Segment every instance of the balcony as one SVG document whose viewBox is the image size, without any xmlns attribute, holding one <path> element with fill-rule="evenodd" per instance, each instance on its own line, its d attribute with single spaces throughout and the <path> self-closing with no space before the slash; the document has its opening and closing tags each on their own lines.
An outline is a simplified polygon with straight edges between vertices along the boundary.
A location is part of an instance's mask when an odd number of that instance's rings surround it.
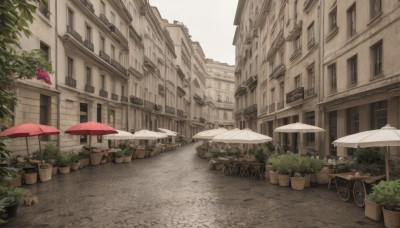
<svg viewBox="0 0 400 228">
<path fill-rule="evenodd" d="M 106 98 L 108 98 L 108 92 L 102 89 L 101 89 L 99 93 L 100 96 Z"/>
<path fill-rule="evenodd" d="M 164 85 L 160 84 L 158 86 L 158 93 L 163 96 L 165 95 L 165 89 Z"/>
<path fill-rule="evenodd" d="M 119 96 L 116 94 L 112 93 L 111 95 L 111 99 L 115 101 L 118 101 Z"/>
<path fill-rule="evenodd" d="M 85 39 L 83 43 L 85 47 L 92 51 L 93 53 L 94 51 L 94 47 L 93 42 L 92 44 L 89 40 Z"/>
<path fill-rule="evenodd" d="M 293 41 L 301 34 L 302 30 L 302 20 L 301 20 L 297 22 L 295 22 L 295 23 L 292 30 L 289 33 L 288 38 L 287 36 L 286 41 Z"/>
<path fill-rule="evenodd" d="M 133 104 L 142 106 L 143 104 L 143 100 L 135 96 L 130 96 L 130 102 Z"/>
<path fill-rule="evenodd" d="M 175 108 L 169 106 L 165 106 L 165 113 L 172 114 L 170 115 L 175 115 Z"/>
<path fill-rule="evenodd" d="M 85 5 L 86 9 L 87 8 L 93 13 L 95 12 L 93 4 L 88 0 L 80 0 L 83 5 Z"/>
<path fill-rule="evenodd" d="M 67 33 L 68 33 L 74 37 L 75 39 L 81 43 L 83 42 L 82 37 L 80 34 L 71 27 L 68 24 L 67 27 Z"/>
<path fill-rule="evenodd" d="M 74 78 L 70 77 L 68 77 L 67 75 L 65 84 L 70 87 L 76 88 L 76 80 Z"/>
<path fill-rule="evenodd" d="M 279 78 L 279 77 L 284 75 L 286 72 L 286 65 L 282 64 L 280 64 L 274 68 L 270 75 L 270 79 Z"/>
<path fill-rule="evenodd" d="M 127 46 L 128 44 L 128 42 L 124 35 L 122 34 L 116 26 L 110 23 L 109 26 L 110 30 L 115 33 L 118 38 L 123 43 Z"/>
<path fill-rule="evenodd" d="M 260 113 L 262 114 L 267 113 L 268 109 L 268 107 L 266 104 L 265 106 L 261 108 Z"/>
<path fill-rule="evenodd" d="M 258 78 L 257 75 L 253 75 L 255 76 L 251 76 L 246 82 L 246 84 L 249 90 L 253 90 L 257 85 Z"/>
<path fill-rule="evenodd" d="M 303 100 L 304 98 L 304 87 L 301 87 L 297 88 L 290 92 L 286 94 L 286 103 L 288 104 L 296 101 Z"/>
<path fill-rule="evenodd" d="M 202 117 L 199 118 L 200 123 L 205 123 L 205 119 Z"/>
<path fill-rule="evenodd" d="M 180 109 L 177 109 L 177 116 L 181 118 L 185 118 L 186 120 L 187 116 L 187 113 Z"/>
<path fill-rule="evenodd" d="M 315 46 L 316 46 L 315 38 L 311 38 L 308 43 L 307 48 L 308 46 L 308 50 L 309 50 Z"/>
<path fill-rule="evenodd" d="M 177 93 L 179 97 L 185 96 L 186 94 L 185 90 L 181 87 L 178 85 L 177 88 Z"/>
<path fill-rule="evenodd" d="M 100 58 L 109 63 L 110 61 L 110 56 L 106 54 L 103 50 L 100 50 L 99 54 Z"/>
<path fill-rule="evenodd" d="M 41 3 L 39 3 L 39 10 L 42 15 L 48 19 L 50 19 L 50 12 L 48 7 L 49 6 Z"/>
<path fill-rule="evenodd" d="M 273 103 L 268 106 L 269 112 L 270 113 L 276 112 L 275 111 L 275 103 Z"/>
<path fill-rule="evenodd" d="M 234 95 L 235 97 L 240 96 L 246 93 L 248 88 L 247 89 L 246 82 L 247 81 L 243 81 L 237 88 Z"/>
<path fill-rule="evenodd" d="M 154 71 L 157 69 L 156 63 L 155 65 L 152 60 L 146 56 L 144 56 L 144 66 Z"/>
<path fill-rule="evenodd" d="M 285 40 L 283 34 L 283 30 L 281 29 L 280 31 L 273 42 L 272 43 L 270 48 L 267 54 L 267 61 L 270 61 L 275 55 L 278 49 L 284 44 Z"/>
<path fill-rule="evenodd" d="M 146 109 L 153 110 L 155 105 L 155 103 L 145 100 L 144 102 L 144 106 Z"/>
<path fill-rule="evenodd" d="M 158 112 L 162 112 L 162 107 L 164 106 L 160 105 L 157 105 L 157 103 L 154 107 L 154 110 Z"/>
<path fill-rule="evenodd" d="M 204 99 L 200 97 L 196 92 L 193 96 L 193 99 L 200 105 L 204 105 L 205 103 Z"/>
<path fill-rule="evenodd" d="M 315 88 L 310 88 L 306 90 L 305 91 L 305 96 L 308 97 L 315 95 Z"/>
<path fill-rule="evenodd" d="M 284 101 L 280 101 L 282 102 L 278 102 L 277 106 L 277 110 L 283 109 L 284 107 Z"/>
<path fill-rule="evenodd" d="M 292 61 L 296 59 L 297 57 L 301 55 L 302 51 L 301 46 L 299 47 L 294 51 L 290 57 L 290 61 Z"/>
<path fill-rule="evenodd" d="M 223 109 L 235 110 L 234 109 L 234 103 L 228 102 L 215 102 L 214 104 L 216 108 Z"/>
<path fill-rule="evenodd" d="M 101 13 L 99 17 L 100 21 L 108 27 L 109 27 L 110 23 L 106 16 L 105 15 Z"/>
<path fill-rule="evenodd" d="M 110 62 L 112 66 L 118 70 L 120 72 L 125 75 L 127 75 L 127 69 L 124 67 L 117 61 L 113 59 L 111 59 L 111 62 Z"/>
<path fill-rule="evenodd" d="M 128 97 L 124 96 L 121 96 L 121 102 L 126 103 L 128 103 Z"/>
<path fill-rule="evenodd" d="M 249 115 L 253 113 L 255 113 L 256 115 L 257 111 L 257 106 L 258 108 L 257 104 L 254 104 L 244 109 L 243 114 L 244 115 Z"/>
<path fill-rule="evenodd" d="M 236 110 L 234 114 L 238 116 L 241 115 L 242 115 L 243 111 L 243 109 L 238 109 L 240 110 Z"/>
<path fill-rule="evenodd" d="M 303 9 L 307 14 L 309 12 L 316 1 L 314 0 L 307 0 L 304 2 Z"/>
<path fill-rule="evenodd" d="M 85 91 L 90 93 L 94 93 L 95 87 L 91 85 L 86 84 L 85 87 Z"/>
</svg>

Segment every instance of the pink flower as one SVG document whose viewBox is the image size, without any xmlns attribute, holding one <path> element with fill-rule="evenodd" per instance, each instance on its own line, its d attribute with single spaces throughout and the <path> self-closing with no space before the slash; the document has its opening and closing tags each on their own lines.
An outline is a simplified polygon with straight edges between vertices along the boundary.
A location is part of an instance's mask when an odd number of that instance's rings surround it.
<svg viewBox="0 0 400 228">
<path fill-rule="evenodd" d="M 36 74 L 38 80 L 42 80 L 48 84 L 52 85 L 50 84 L 52 84 L 49 74 L 41 68 L 38 68 Z"/>
</svg>

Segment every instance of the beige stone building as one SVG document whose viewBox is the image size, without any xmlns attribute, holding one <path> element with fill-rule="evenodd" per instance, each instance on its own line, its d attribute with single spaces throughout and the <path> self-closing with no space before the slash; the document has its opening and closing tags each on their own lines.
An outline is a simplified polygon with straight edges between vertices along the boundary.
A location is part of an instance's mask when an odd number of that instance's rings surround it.
<svg viewBox="0 0 400 228">
<path fill-rule="evenodd" d="M 207 103 L 209 103 L 210 111 L 210 120 L 212 123 L 212 128 L 220 127 L 224 127 L 228 129 L 232 129 L 235 123 L 234 118 L 234 98 L 233 94 L 234 90 L 234 66 L 209 59 L 207 59 L 206 62 L 207 71 L 206 86 L 206 101 L 211 101 Z"/>
<path fill-rule="evenodd" d="M 235 89 L 236 107 L 236 125 L 241 128 L 251 126 L 255 129 L 254 124 L 247 120 L 245 110 L 253 105 L 257 118 L 257 130 L 273 137 L 277 145 L 281 148 L 311 152 L 317 151 L 321 154 L 331 154 L 346 155 L 346 150 L 342 148 L 333 148 L 331 142 L 340 137 L 360 131 L 379 128 L 386 124 L 399 128 L 399 99 L 398 86 L 400 68 L 395 62 L 398 54 L 394 49 L 400 40 L 396 35 L 400 29 L 400 1 L 364 0 L 335 1 L 303 0 L 278 1 L 274 0 L 250 1 L 239 0 L 234 23 L 237 27 L 233 42 L 236 47 Z M 277 134 L 273 132 L 276 127 L 298 121 L 326 128 L 326 133 L 314 134 Z M 252 75 L 258 75 L 258 83 L 254 89 L 256 95 L 250 96 Z M 392 157 L 398 157 L 397 151 L 393 150 Z"/>
<path fill-rule="evenodd" d="M 175 22 L 171 24 L 164 20 L 157 9 L 144 0 L 50 0 L 47 5 L 37 5 L 38 9 L 34 16 L 36 20 L 31 26 L 33 37 L 21 39 L 23 49 L 42 49 L 53 64 L 54 74 L 51 75 L 52 85 L 48 85 L 35 79 L 18 81 L 18 92 L 19 103 L 14 109 L 15 115 L 12 124 L 19 124 L 30 121 L 54 126 L 63 131 L 75 124 L 91 120 L 108 124 L 118 129 L 134 132 L 144 128 L 155 130 L 160 127 L 167 128 L 179 132 L 190 140 L 192 135 L 206 128 L 206 124 L 212 124 L 211 117 L 212 112 L 207 109 L 205 100 L 206 66 L 206 58 L 200 44 L 191 40 L 188 29 L 181 23 Z M 42 137 L 43 143 L 52 142 L 58 143 L 63 151 L 78 150 L 89 141 L 87 137 L 72 136 L 63 133 L 58 136 Z M 26 153 L 25 139 L 12 139 L 10 147 L 11 151 L 22 154 Z M 107 147 L 109 142 L 99 137 L 92 137 L 92 146 Z M 33 138 L 28 140 L 32 152 L 38 149 L 38 140 Z"/>
</svg>

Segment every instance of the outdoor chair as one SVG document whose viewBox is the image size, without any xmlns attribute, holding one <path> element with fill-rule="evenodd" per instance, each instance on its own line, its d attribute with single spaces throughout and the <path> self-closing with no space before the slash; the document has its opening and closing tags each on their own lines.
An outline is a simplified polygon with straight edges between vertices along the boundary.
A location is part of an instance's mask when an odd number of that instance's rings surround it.
<svg viewBox="0 0 400 228">
<path fill-rule="evenodd" d="M 263 169 L 264 165 L 260 163 L 255 163 L 251 165 L 251 179 L 255 179 L 258 176 L 260 179 L 261 181 L 263 178 L 263 171 L 264 171 Z"/>
</svg>

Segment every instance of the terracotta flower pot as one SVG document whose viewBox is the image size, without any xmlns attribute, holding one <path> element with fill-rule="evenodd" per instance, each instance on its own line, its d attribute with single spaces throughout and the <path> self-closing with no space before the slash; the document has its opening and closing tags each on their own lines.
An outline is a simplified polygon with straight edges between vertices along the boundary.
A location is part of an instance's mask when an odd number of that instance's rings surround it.
<svg viewBox="0 0 400 228">
<path fill-rule="evenodd" d="M 102 154 L 100 153 L 91 153 L 90 156 L 90 161 L 91 165 L 94 165 L 95 166 L 100 164 L 102 159 Z"/>
<path fill-rule="evenodd" d="M 16 177 L 11 179 L 9 183 L 9 186 L 12 187 L 18 187 L 22 186 L 22 180 L 21 175 L 19 175 Z"/>
<path fill-rule="evenodd" d="M 304 190 L 305 184 L 305 177 L 290 177 L 291 183 L 291 188 L 295 190 Z"/>
<path fill-rule="evenodd" d="M 144 149 L 138 149 L 137 152 L 137 158 L 141 159 L 145 158 L 146 152 Z"/>
<path fill-rule="evenodd" d="M 75 171 L 79 169 L 80 163 L 79 161 L 70 165 L 71 170 Z"/>
<path fill-rule="evenodd" d="M 269 171 L 269 178 L 270 184 L 277 185 L 278 183 L 278 173 L 273 171 Z"/>
<path fill-rule="evenodd" d="M 36 172 L 32 173 L 25 173 L 24 175 L 24 179 L 26 184 L 34 184 L 38 181 L 37 180 L 38 173 Z"/>
<path fill-rule="evenodd" d="M 383 207 L 383 212 L 384 222 L 385 226 L 389 228 L 399 228 L 400 226 L 400 212 L 393 211 L 387 210 L 384 208 Z"/>
<path fill-rule="evenodd" d="M 290 183 L 290 176 L 288 175 L 284 175 L 278 174 L 278 180 L 279 186 L 286 187 L 288 187 Z"/>
<path fill-rule="evenodd" d="M 131 162 L 132 158 L 132 155 L 128 155 L 130 156 L 125 156 L 123 157 L 123 161 L 124 163 L 128 163 Z"/>
<path fill-rule="evenodd" d="M 83 163 L 83 167 L 88 166 L 90 163 L 90 158 L 84 158 L 82 159 Z"/>
<path fill-rule="evenodd" d="M 115 161 L 115 163 L 119 164 L 123 162 L 124 158 L 122 157 L 117 158 L 116 156 Z"/>
<path fill-rule="evenodd" d="M 45 182 L 51 180 L 52 174 L 52 167 L 44 168 L 45 169 L 40 168 L 40 167 L 39 165 L 38 171 L 40 179 L 41 182 Z"/>
<path fill-rule="evenodd" d="M 83 168 L 84 166 L 84 161 L 85 163 L 84 159 L 80 159 L 79 162 L 79 169 Z"/>
<path fill-rule="evenodd" d="M 66 166 L 68 167 L 59 167 L 59 172 L 62 174 L 66 174 L 70 173 L 70 166 Z"/>
<path fill-rule="evenodd" d="M 52 169 L 52 175 L 56 175 L 58 171 L 58 166 L 53 166 Z"/>
<path fill-rule="evenodd" d="M 316 179 L 318 184 L 328 184 L 329 182 L 330 176 L 328 175 L 332 173 L 332 170 L 326 169 L 327 170 L 323 170 L 316 172 Z"/>
<path fill-rule="evenodd" d="M 382 217 L 382 205 L 376 203 L 365 198 L 364 200 L 365 204 L 365 216 L 370 219 L 374 221 L 381 221 Z"/>
</svg>

